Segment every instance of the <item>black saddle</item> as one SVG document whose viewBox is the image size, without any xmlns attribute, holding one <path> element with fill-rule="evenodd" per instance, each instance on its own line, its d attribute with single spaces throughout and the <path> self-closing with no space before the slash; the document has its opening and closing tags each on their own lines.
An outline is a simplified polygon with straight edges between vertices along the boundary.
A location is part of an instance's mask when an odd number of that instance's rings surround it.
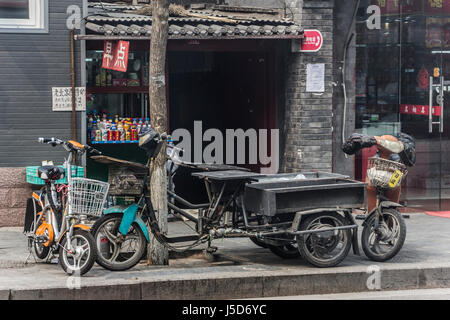
<svg viewBox="0 0 450 320">
<path fill-rule="evenodd" d="M 38 177 L 46 181 L 54 181 L 65 178 L 65 171 L 63 168 L 55 166 L 49 165 L 45 166 L 42 166 L 38 168 Z"/>
</svg>

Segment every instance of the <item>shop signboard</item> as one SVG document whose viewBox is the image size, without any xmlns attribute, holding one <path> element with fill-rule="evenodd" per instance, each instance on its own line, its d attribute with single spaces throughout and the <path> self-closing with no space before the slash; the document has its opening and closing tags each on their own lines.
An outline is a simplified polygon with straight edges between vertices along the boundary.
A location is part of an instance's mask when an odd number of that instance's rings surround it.
<svg viewBox="0 0 450 320">
<path fill-rule="evenodd" d="M 316 52 L 320 50 L 322 46 L 323 42 L 323 37 L 320 31 L 318 30 L 304 30 L 304 38 L 301 45 L 300 51 L 303 52 Z"/>
<path fill-rule="evenodd" d="M 114 60 L 114 55 L 115 45 L 113 41 L 104 41 L 104 45 L 103 58 L 102 68 L 107 69 L 112 69 Z"/>
<path fill-rule="evenodd" d="M 102 68 L 109 69 L 122 72 L 126 72 L 128 63 L 129 47 L 129 42 L 121 40 L 117 42 L 109 41 L 105 41 L 104 44 L 103 59 Z"/>
<path fill-rule="evenodd" d="M 417 105 L 405 104 L 401 104 L 400 107 L 400 113 L 402 114 L 421 115 L 428 116 L 429 114 L 429 106 L 427 105 Z M 432 115 L 435 116 L 441 116 L 441 107 L 439 106 L 433 106 L 432 109 Z"/>
<path fill-rule="evenodd" d="M 72 87 L 52 87 L 52 111 L 72 111 Z M 75 95 L 76 111 L 86 111 L 86 87 L 75 87 Z"/>
<path fill-rule="evenodd" d="M 450 1 L 446 0 L 426 0 L 425 2 L 424 11 L 425 13 L 442 15 L 450 13 Z"/>
<path fill-rule="evenodd" d="M 112 69 L 116 71 L 125 72 L 127 71 L 128 58 L 129 50 L 129 42 L 127 41 L 122 41 L 122 40 L 117 43 L 115 50 L 114 61 Z"/>
</svg>

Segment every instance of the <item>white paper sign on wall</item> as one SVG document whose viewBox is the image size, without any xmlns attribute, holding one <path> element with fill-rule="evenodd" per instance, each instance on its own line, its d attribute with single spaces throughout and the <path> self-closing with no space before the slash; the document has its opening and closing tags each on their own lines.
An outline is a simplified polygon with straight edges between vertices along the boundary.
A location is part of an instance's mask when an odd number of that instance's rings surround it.
<svg viewBox="0 0 450 320">
<path fill-rule="evenodd" d="M 325 90 L 325 64 L 321 63 L 317 63 L 319 64 L 307 64 L 307 71 L 306 88 L 306 92 L 324 92 Z"/>
<path fill-rule="evenodd" d="M 72 111 L 72 87 L 52 87 L 52 111 Z M 76 87 L 75 91 L 76 111 L 86 111 L 86 87 Z"/>
</svg>

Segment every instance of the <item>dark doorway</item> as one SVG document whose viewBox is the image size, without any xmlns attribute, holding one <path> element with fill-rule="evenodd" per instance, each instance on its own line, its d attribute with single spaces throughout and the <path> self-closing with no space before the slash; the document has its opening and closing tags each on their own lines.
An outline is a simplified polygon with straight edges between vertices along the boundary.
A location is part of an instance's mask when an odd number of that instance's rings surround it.
<svg viewBox="0 0 450 320">
<path fill-rule="evenodd" d="M 275 112 L 273 74 L 274 63 L 272 54 L 268 52 L 169 52 L 169 123 L 171 132 L 180 127 L 194 133 L 194 121 L 202 121 L 202 134 L 208 129 L 212 128 L 219 129 L 223 134 L 225 147 L 225 129 L 255 129 L 257 133 L 259 129 L 273 129 L 275 125 Z M 176 186 L 176 193 L 193 201 L 204 201 L 204 185 L 190 177 L 191 171 L 180 169 L 174 181 Z M 247 141 L 245 164 L 235 164 L 249 168 L 253 171 L 259 172 L 261 164 L 249 164 L 248 145 Z M 204 142 L 202 150 L 206 146 L 211 142 Z M 226 160 L 226 151 L 224 150 L 224 161 Z M 192 143 L 196 139 L 192 135 Z"/>
</svg>

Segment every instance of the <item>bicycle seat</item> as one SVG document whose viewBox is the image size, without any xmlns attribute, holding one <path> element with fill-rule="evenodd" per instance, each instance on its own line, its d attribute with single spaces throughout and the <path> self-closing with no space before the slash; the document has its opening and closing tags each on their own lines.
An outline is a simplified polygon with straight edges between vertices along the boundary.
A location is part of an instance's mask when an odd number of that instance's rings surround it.
<svg viewBox="0 0 450 320">
<path fill-rule="evenodd" d="M 49 180 L 50 181 L 54 181 L 65 178 L 65 171 L 63 168 L 55 166 L 49 165 L 47 166 L 42 166 L 38 168 L 38 177 L 45 181 Z"/>
</svg>

